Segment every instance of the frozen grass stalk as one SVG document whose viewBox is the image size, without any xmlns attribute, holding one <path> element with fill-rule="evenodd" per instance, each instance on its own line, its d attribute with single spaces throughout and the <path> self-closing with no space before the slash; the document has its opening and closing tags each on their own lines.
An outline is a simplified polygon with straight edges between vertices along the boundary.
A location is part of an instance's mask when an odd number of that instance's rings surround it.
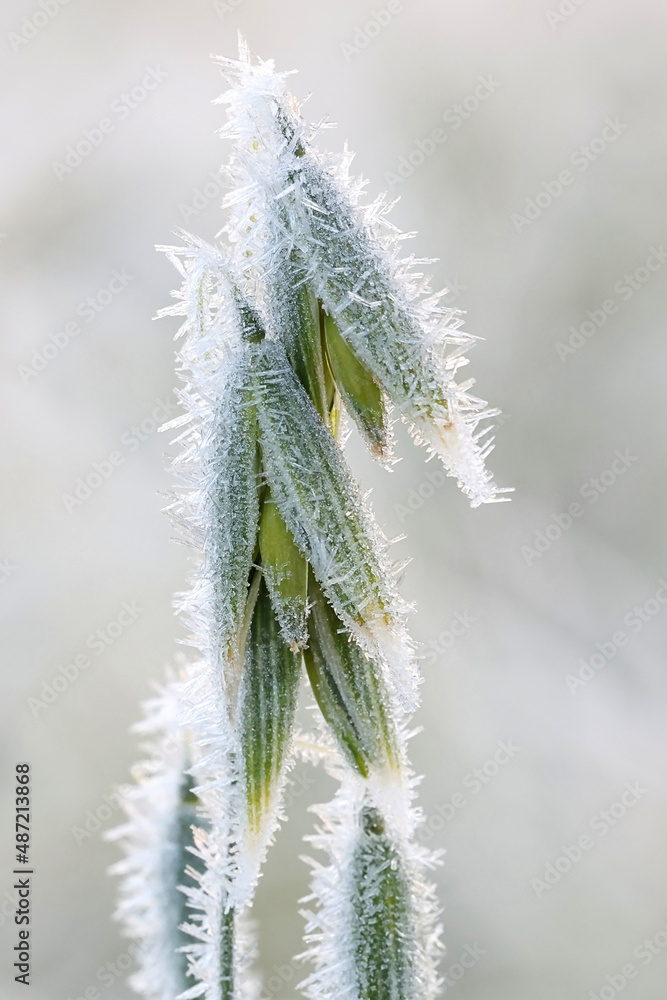
<svg viewBox="0 0 667 1000">
<path fill-rule="evenodd" d="M 123 792 L 128 821 L 119 831 L 127 856 L 115 869 L 124 876 L 119 915 L 141 946 L 134 988 L 153 999 L 237 1000 L 257 995 L 250 911 L 260 870 L 282 815 L 282 787 L 300 746 L 325 748 L 320 757 L 340 785 L 333 802 L 317 807 L 311 894 L 304 901 L 306 957 L 314 967 L 300 986 L 311 1000 L 425 1000 L 438 993 L 439 913 L 428 874 L 438 860 L 414 836 L 421 821 L 406 751 L 409 719 L 417 704 L 418 668 L 386 541 L 346 463 L 339 438 L 343 412 L 356 424 L 372 455 L 387 467 L 392 461 L 392 410 L 406 422 L 416 441 L 439 458 L 474 506 L 504 499 L 484 464 L 492 446 L 488 421 L 496 412 L 455 379 L 475 338 L 462 332 L 460 316 L 432 292 L 413 258 L 399 258 L 400 233 L 387 222 L 385 200 L 362 204 L 361 183 L 349 178 L 350 157 L 321 153 L 313 143 L 318 128 L 307 123 L 272 62 L 253 62 L 243 41 L 238 60 L 216 59 L 230 87 L 219 100 L 228 107 L 223 137 L 231 141 L 225 226 L 215 246 L 181 232 L 181 247 L 163 247 L 183 279 L 174 304 L 159 314 L 181 316 L 179 362 L 181 415 L 167 426 L 178 431 L 178 490 L 169 510 L 197 554 L 191 589 L 176 600 L 199 656 L 152 706 L 149 727 L 162 730 L 157 754 L 137 772 L 138 786 Z M 320 733 L 297 741 L 293 728 L 299 685 L 305 673 L 319 714 Z"/>
</svg>

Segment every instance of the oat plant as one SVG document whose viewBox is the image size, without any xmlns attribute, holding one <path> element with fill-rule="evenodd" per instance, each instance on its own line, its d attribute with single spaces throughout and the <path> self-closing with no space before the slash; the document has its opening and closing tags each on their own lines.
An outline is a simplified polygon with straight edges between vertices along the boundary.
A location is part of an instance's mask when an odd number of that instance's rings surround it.
<svg viewBox="0 0 667 1000">
<path fill-rule="evenodd" d="M 421 820 L 406 748 L 419 685 L 418 656 L 408 634 L 389 547 L 342 453 L 346 421 L 353 422 L 375 458 L 389 468 L 393 460 L 392 420 L 399 416 L 475 505 L 504 499 L 484 464 L 492 445 L 489 420 L 497 413 L 470 392 L 473 380 L 456 381 L 475 338 L 462 331 L 460 317 L 428 284 L 416 260 L 399 256 L 402 234 L 388 222 L 386 201 L 362 202 L 362 184 L 349 176 L 350 156 L 324 154 L 313 142 L 323 126 L 308 125 L 272 62 L 252 61 L 243 42 L 238 60 L 216 59 L 230 87 L 219 100 L 228 107 L 222 137 L 231 141 L 224 228 L 214 246 L 181 232 L 180 247 L 162 247 L 183 278 L 174 304 L 160 313 L 181 317 L 179 362 L 181 415 L 167 426 L 178 430 L 178 491 L 169 510 L 198 555 L 191 588 L 176 600 L 199 656 L 149 704 L 146 728 L 158 733 L 133 787 L 123 791 L 128 822 L 116 832 L 126 852 L 116 869 L 123 877 L 118 915 L 139 945 L 134 988 L 155 1000 L 202 997 L 218 1000 L 257 996 L 261 988 L 251 969 L 255 950 L 250 909 L 260 872 L 280 819 L 285 779 L 298 753 L 321 761 L 340 784 L 333 802 L 317 807 L 311 894 L 302 902 L 309 973 L 300 986 L 310 1000 L 426 1000 L 438 993 L 439 912 L 428 873 L 438 861 L 414 836 Z M 295 708 L 304 671 L 317 707 L 319 731 L 295 734 Z"/>
</svg>

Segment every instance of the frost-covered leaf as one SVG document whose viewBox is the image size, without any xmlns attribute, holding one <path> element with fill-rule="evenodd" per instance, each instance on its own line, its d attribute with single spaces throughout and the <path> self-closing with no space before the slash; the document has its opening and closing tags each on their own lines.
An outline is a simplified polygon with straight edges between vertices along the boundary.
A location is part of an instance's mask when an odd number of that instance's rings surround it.
<svg viewBox="0 0 667 1000">
<path fill-rule="evenodd" d="M 386 460 L 390 454 L 391 446 L 390 426 L 381 390 L 366 368 L 360 362 L 349 345 L 341 336 L 332 317 L 323 313 L 327 357 L 333 377 L 348 412 L 352 417 L 374 456 Z"/>
<path fill-rule="evenodd" d="M 257 418 L 253 402 L 252 373 L 248 357 L 240 355 L 219 406 L 213 428 L 206 490 L 210 516 L 210 525 L 204 553 L 205 568 L 212 594 L 212 627 L 221 666 L 230 683 L 230 691 L 234 692 L 238 684 L 239 665 L 235 661 L 240 654 L 239 643 L 248 592 L 248 579 L 254 555 L 259 517 L 258 480 Z"/>
<path fill-rule="evenodd" d="M 271 280 L 274 310 L 273 318 L 277 334 L 283 344 L 292 368 L 324 422 L 328 424 L 328 418 L 318 300 L 305 282 L 306 273 L 296 253 L 292 252 L 275 270 Z"/>
<path fill-rule="evenodd" d="M 331 435 L 323 425 L 315 408 L 298 381 L 279 345 L 266 343 L 254 351 L 254 380 L 263 467 L 276 505 L 300 548 L 306 555 L 318 578 L 343 618 L 361 624 L 391 616 L 392 594 L 384 579 L 375 542 L 356 488 Z"/>
<path fill-rule="evenodd" d="M 478 425 L 497 413 L 469 393 L 472 382 L 456 385 L 455 374 L 465 362 L 461 355 L 475 340 L 459 330 L 460 322 L 454 312 L 439 305 L 437 296 L 418 300 L 418 290 L 408 283 L 408 271 L 400 269 L 375 232 L 361 218 L 345 189 L 323 168 L 315 151 L 297 161 L 300 195 L 310 227 L 311 272 L 313 288 L 348 343 L 408 423 L 417 439 L 438 453 L 449 472 L 469 496 L 473 505 L 493 499 L 498 491 L 483 463 L 491 447 L 479 436 Z"/>
<path fill-rule="evenodd" d="M 245 786 L 245 802 L 248 820 L 247 838 L 258 839 L 275 811 L 287 756 L 291 742 L 301 666 L 301 654 L 290 650 L 282 637 L 266 584 L 261 573 L 259 587 L 246 646 L 240 698 L 239 727 L 244 766 Z"/>
<path fill-rule="evenodd" d="M 327 602 L 317 582 L 311 577 L 309 592 L 311 601 L 309 624 L 310 642 L 303 654 L 312 690 L 323 716 L 331 728 L 339 747 L 350 763 L 365 778 L 371 768 L 380 769 L 387 766 L 398 766 L 397 735 L 392 721 L 388 695 L 379 665 L 369 658 L 349 634 L 331 606 Z"/>
<path fill-rule="evenodd" d="M 327 430 L 291 368 L 279 344 L 265 343 L 254 348 L 253 361 L 255 393 L 263 467 L 277 507 L 301 551 L 305 554 L 328 597 L 343 620 L 354 627 L 389 628 L 395 618 L 395 593 L 388 581 L 377 533 L 332 436 Z"/>
<path fill-rule="evenodd" d="M 192 591 L 182 596 L 178 605 L 191 629 L 194 643 L 218 670 L 229 687 L 231 707 L 238 685 L 240 642 L 259 517 L 257 425 L 253 402 L 249 359 L 252 346 L 265 336 L 260 316 L 243 295 L 225 253 L 183 233 L 186 247 L 167 248 L 168 255 L 183 276 L 183 286 L 176 296 L 179 304 L 161 312 L 186 317 L 177 336 L 184 338 L 179 355 L 181 377 L 186 386 L 177 393 L 186 412 L 166 426 L 184 428 L 177 439 L 182 448 L 173 465 L 184 486 L 169 510 L 189 542 L 203 555 Z"/>
<path fill-rule="evenodd" d="M 219 844 L 212 835 L 206 835 L 200 830 L 195 830 L 195 850 L 202 863 L 202 872 L 198 874 L 196 888 L 188 893 L 192 912 L 190 919 L 183 927 L 190 942 L 186 947 L 190 973 L 196 984 L 181 993 L 175 1000 L 194 1000 L 200 996 L 205 1000 L 258 1000 L 259 984 L 251 969 L 256 950 L 254 930 L 245 911 L 234 906 L 228 897 L 229 856 L 227 844 Z M 172 996 L 163 1000 L 174 1000 Z"/>
<path fill-rule="evenodd" d="M 263 572 L 284 641 L 294 650 L 303 648 L 308 638 L 307 622 L 308 604 L 308 563 L 298 548 L 269 492 L 263 500 L 259 527 L 259 547 Z"/>
</svg>

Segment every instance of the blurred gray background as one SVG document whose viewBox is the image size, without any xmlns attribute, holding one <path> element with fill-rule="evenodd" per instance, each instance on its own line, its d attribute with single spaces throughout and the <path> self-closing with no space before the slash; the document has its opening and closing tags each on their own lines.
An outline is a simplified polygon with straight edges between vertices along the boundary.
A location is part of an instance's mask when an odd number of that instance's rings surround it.
<svg viewBox="0 0 667 1000">
<path fill-rule="evenodd" d="M 430 821 L 422 836 L 447 853 L 437 881 L 444 922 L 446 994 L 464 1000 L 660 999 L 667 977 L 665 706 L 665 404 L 666 168 L 667 6 L 658 0 L 502 0 L 362 0 L 218 0 L 60 0 L 15 0 L 1 9 L 3 150 L 1 195 L 3 504 L 0 549 L 4 647 L 0 860 L 0 962 L 6 998 L 25 996 L 13 977 L 13 767 L 20 759 L 32 762 L 34 791 L 33 1000 L 125 1000 L 128 945 L 111 919 L 115 888 L 105 872 L 118 854 L 99 834 L 121 820 L 110 795 L 138 755 L 128 730 L 183 635 L 170 601 L 185 582 L 189 559 L 162 512 L 168 437 L 154 432 L 173 400 L 175 320 L 151 321 L 178 278 L 152 245 L 172 242 L 176 225 L 211 239 L 223 223 L 214 175 L 228 150 L 215 134 L 224 112 L 210 102 L 225 88 L 208 53 L 234 54 L 240 28 L 255 53 L 301 72 L 292 81 L 312 120 L 328 115 L 340 126 L 324 137 L 337 150 L 347 138 L 373 195 L 386 188 L 401 198 L 392 219 L 419 234 L 408 249 L 435 258 L 435 285 L 448 284 L 470 330 L 484 339 L 470 359 L 480 394 L 505 410 L 491 464 L 500 484 L 516 486 L 514 502 L 471 510 L 452 481 L 433 489 L 423 457 L 399 429 L 400 463 L 390 475 L 373 466 L 354 437 L 348 452 L 388 535 L 407 534 L 395 554 L 412 558 L 402 590 L 417 607 L 411 626 L 425 653 L 423 697 L 412 754 Z M 302 923 L 296 901 L 307 890 L 302 837 L 313 825 L 306 806 L 329 797 L 333 787 L 320 772 L 298 765 L 288 821 L 273 850 L 257 898 L 267 997 L 295 997 Z M 135 608 L 130 623 L 106 645 L 86 646 L 118 619 L 123 603 Z M 73 491 L 97 464 L 110 475 L 79 502 Z M 98 140 L 78 162 L 68 149 L 86 137 Z"/>
</svg>

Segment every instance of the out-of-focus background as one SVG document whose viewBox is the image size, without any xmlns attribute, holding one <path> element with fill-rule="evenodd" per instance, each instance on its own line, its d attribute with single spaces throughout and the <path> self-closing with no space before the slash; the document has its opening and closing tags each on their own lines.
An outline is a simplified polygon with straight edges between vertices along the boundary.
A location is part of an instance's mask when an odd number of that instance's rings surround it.
<svg viewBox="0 0 667 1000">
<path fill-rule="evenodd" d="M 407 534 L 396 555 L 412 556 L 402 591 L 417 606 L 411 629 L 423 645 L 423 702 L 411 751 L 429 821 L 421 836 L 447 853 L 436 881 L 444 910 L 446 993 L 461 1000 L 658 999 L 667 980 L 667 779 L 665 771 L 666 478 L 664 305 L 667 279 L 665 4 L 656 0 L 503 0 L 317 0 L 141 0 L 13 0 L 1 13 L 3 144 L 0 203 L 3 500 L 0 549 L 3 640 L 2 811 L 0 817 L 0 959 L 3 998 L 25 996 L 13 977 L 13 772 L 18 760 L 33 765 L 33 1000 L 125 1000 L 130 956 L 111 917 L 115 887 L 104 872 L 118 854 L 100 835 L 121 820 L 112 793 L 139 753 L 129 729 L 183 633 L 171 610 L 172 593 L 183 588 L 190 560 L 161 511 L 171 480 L 163 459 L 170 440 L 155 429 L 173 410 L 175 320 L 152 321 L 178 277 L 155 250 L 180 225 L 210 239 L 223 224 L 216 170 L 228 153 L 215 131 L 225 119 L 213 100 L 225 87 L 208 53 L 234 54 L 239 28 L 257 54 L 299 71 L 292 84 L 313 121 L 327 115 L 340 126 L 324 136 L 333 149 L 348 141 L 373 195 L 384 189 L 401 196 L 392 219 L 418 235 L 410 249 L 434 258 L 435 285 L 448 284 L 470 330 L 484 339 L 471 358 L 479 393 L 504 410 L 491 465 L 500 484 L 516 486 L 514 502 L 471 510 L 452 480 L 433 486 L 424 457 L 399 430 L 400 463 L 390 475 L 373 466 L 354 437 L 347 450 L 388 535 Z M 297 900 L 307 890 L 302 838 L 313 824 L 307 806 L 331 796 L 329 779 L 301 764 L 294 773 L 289 820 L 274 847 L 257 897 L 266 998 L 289 998 L 306 971 L 292 960 L 302 945 Z"/>
</svg>

